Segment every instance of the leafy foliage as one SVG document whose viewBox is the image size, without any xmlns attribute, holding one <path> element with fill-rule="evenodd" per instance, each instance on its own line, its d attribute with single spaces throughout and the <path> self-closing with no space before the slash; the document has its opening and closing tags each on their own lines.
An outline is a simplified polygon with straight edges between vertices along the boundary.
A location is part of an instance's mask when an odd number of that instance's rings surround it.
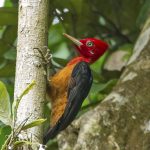
<svg viewBox="0 0 150 150">
<path fill-rule="evenodd" d="M 1 138 L 0 143 L 0 148 L 1 150 L 2 146 L 10 133 L 11 133 L 11 127 L 9 126 L 7 126 L 3 124 L 3 126 L 1 123 L 0 128 L 0 140 Z"/>
<path fill-rule="evenodd" d="M 25 130 L 36 126 L 40 125 L 46 121 L 46 119 L 38 119 L 34 121 L 30 123 L 29 123 L 22 127 L 22 130 Z"/>
<path fill-rule="evenodd" d="M 23 96 L 24 96 L 32 89 L 35 84 L 35 81 L 31 82 L 27 87 L 21 94 L 16 101 L 15 99 L 11 110 L 9 95 L 6 88 L 4 84 L 0 81 L 0 121 L 2 121 L 0 125 L 0 135 L 1 139 L 0 146 L 1 150 L 9 149 L 7 148 L 10 147 L 12 148 L 10 149 L 14 149 L 23 144 L 32 145 L 33 143 L 29 141 L 25 140 L 21 141 L 22 140 L 18 140 L 18 136 L 21 132 L 22 130 L 26 130 L 33 127 L 40 125 L 44 122 L 47 120 L 45 119 L 38 119 L 28 123 L 27 122 L 30 117 L 30 116 L 25 119 L 21 124 L 17 126 L 15 125 L 16 121 L 16 116 L 18 107 L 21 100 Z M 39 146 L 37 142 L 36 144 L 38 146 Z M 11 112 L 12 109 L 12 114 Z"/>
<path fill-rule="evenodd" d="M 11 123 L 11 111 L 10 102 L 9 95 L 4 84 L 0 81 L 0 119 L 3 123 L 7 125 L 11 125 L 12 121 Z"/>
</svg>

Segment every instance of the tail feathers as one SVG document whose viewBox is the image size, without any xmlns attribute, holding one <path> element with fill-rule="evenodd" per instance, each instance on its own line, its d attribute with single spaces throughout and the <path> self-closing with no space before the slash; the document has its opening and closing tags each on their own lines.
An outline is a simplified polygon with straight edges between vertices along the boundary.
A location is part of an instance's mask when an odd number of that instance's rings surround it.
<svg viewBox="0 0 150 150">
<path fill-rule="evenodd" d="M 49 128 L 48 132 L 44 135 L 43 142 L 44 146 L 50 139 L 53 139 L 59 132 L 59 131 L 57 126 L 52 127 L 54 128 Z"/>
</svg>

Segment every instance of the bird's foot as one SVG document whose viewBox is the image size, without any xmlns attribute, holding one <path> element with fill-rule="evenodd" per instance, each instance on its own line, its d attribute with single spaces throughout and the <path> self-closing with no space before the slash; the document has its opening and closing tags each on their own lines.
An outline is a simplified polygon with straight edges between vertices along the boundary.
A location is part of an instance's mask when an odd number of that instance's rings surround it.
<svg viewBox="0 0 150 150">
<path fill-rule="evenodd" d="M 41 56 L 37 55 L 38 58 L 39 56 L 42 60 L 42 64 L 41 62 L 42 65 L 45 69 L 45 75 L 47 76 L 47 80 L 49 83 L 50 71 L 50 66 L 52 65 L 51 61 L 52 57 L 52 53 L 51 55 L 50 50 L 46 45 L 45 47 L 44 45 L 43 50 L 39 48 L 35 48 L 33 49 L 37 50 L 40 55 Z M 43 53 L 43 51 L 45 51 L 46 49 L 46 54 Z"/>
<path fill-rule="evenodd" d="M 45 65 L 50 64 L 51 63 L 52 55 L 50 52 L 50 50 L 46 45 L 45 47 L 44 45 L 43 50 L 39 48 L 33 48 L 39 52 L 40 56 L 38 54 L 38 58 L 39 56 L 42 60 L 42 64 Z M 43 51 L 45 51 L 46 49 L 46 54 L 43 53 Z"/>
</svg>

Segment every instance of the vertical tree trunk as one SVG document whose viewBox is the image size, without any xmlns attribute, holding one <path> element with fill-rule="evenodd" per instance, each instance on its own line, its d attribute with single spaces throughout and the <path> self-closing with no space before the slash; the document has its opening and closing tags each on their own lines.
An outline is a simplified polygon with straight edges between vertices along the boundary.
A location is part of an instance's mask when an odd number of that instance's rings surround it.
<svg viewBox="0 0 150 150">
<path fill-rule="evenodd" d="M 46 81 L 44 68 L 41 64 L 42 60 L 38 51 L 33 48 L 38 48 L 42 50 L 44 46 L 47 46 L 48 26 L 48 0 L 20 0 L 19 3 L 19 12 L 18 35 L 17 58 L 16 70 L 15 87 L 15 93 L 14 95 L 15 99 L 19 96 L 22 91 L 34 80 L 35 80 L 36 84 L 32 90 L 26 95 L 24 96 L 19 105 L 19 107 L 17 113 L 17 122 L 18 124 L 24 120 L 31 115 L 29 121 L 35 120 L 35 119 L 44 117 L 43 116 L 43 106 L 45 97 L 46 87 Z M 35 142 L 41 142 L 43 133 L 42 127 L 36 127 L 27 131 L 27 132 L 24 137 L 28 137 L 31 140 Z M 47 52 L 42 52 L 45 53 Z M 39 57 L 36 56 L 38 55 Z"/>
</svg>

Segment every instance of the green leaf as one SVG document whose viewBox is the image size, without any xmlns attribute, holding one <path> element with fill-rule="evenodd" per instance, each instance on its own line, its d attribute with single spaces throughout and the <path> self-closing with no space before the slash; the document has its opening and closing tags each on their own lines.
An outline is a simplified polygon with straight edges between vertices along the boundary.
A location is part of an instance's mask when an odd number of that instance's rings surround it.
<svg viewBox="0 0 150 150">
<path fill-rule="evenodd" d="M 20 96 L 21 99 L 24 95 L 28 94 L 28 92 L 32 89 L 35 84 L 35 81 L 32 81 L 26 88 L 22 93 Z"/>
<path fill-rule="evenodd" d="M 92 74 L 94 78 L 94 80 L 101 82 L 104 81 L 104 77 L 99 73 L 93 70 L 92 69 Z"/>
<path fill-rule="evenodd" d="M 96 93 L 92 93 L 88 96 L 90 96 L 90 99 L 92 99 L 91 105 L 93 103 L 102 101 L 106 96 L 106 94 Z"/>
<path fill-rule="evenodd" d="M 27 145 L 32 145 L 32 142 L 23 140 L 21 141 L 16 141 L 13 146 L 13 150 L 14 149 L 20 146 Z"/>
<path fill-rule="evenodd" d="M 146 20 L 150 13 L 150 0 L 145 0 L 144 4 L 143 4 L 138 17 L 136 23 L 139 27 L 140 26 L 144 24 Z"/>
<path fill-rule="evenodd" d="M 3 56 L 6 52 L 7 54 L 8 49 L 9 50 L 14 46 L 12 46 L 16 38 L 17 34 L 17 26 L 7 26 L 4 31 L 1 39 L 0 40 L 0 60 L 3 60 L 4 58 Z M 8 77 L 12 76 L 10 77 L 14 76 L 15 72 L 15 61 L 8 61 L 7 63 L 2 65 L 3 67 L 4 68 L 0 68 L 0 77 Z M 11 60 L 13 60 L 12 58 Z"/>
<path fill-rule="evenodd" d="M 38 126 L 45 122 L 47 120 L 45 119 L 38 119 L 36 120 L 35 120 L 30 123 L 29 123 L 21 128 L 23 129 L 21 130 L 25 130 L 33 127 Z"/>
<path fill-rule="evenodd" d="M 133 44 L 125 44 L 123 45 L 118 48 L 120 50 L 128 52 L 127 53 L 127 54 L 124 55 L 123 60 L 124 61 L 128 61 L 132 54 L 133 50 Z"/>
<path fill-rule="evenodd" d="M 7 25 L 17 25 L 17 20 L 18 15 L 17 11 L 18 13 L 17 8 L 13 7 L 3 7 L 1 8 L 0 9 L 0 26 Z"/>
<path fill-rule="evenodd" d="M 4 58 L 0 64 L 0 69 L 4 68 L 7 64 L 7 62 Z"/>
<path fill-rule="evenodd" d="M 115 84 L 116 84 L 117 80 L 118 79 L 114 79 L 110 80 L 108 82 L 104 83 L 93 83 L 91 90 L 92 93 L 96 93 L 101 92 L 107 93 L 110 92 L 110 91 Z"/>
<path fill-rule="evenodd" d="M 7 7 L 12 7 L 13 6 L 11 0 L 5 0 L 4 6 Z"/>
<path fill-rule="evenodd" d="M 14 50 L 10 50 L 8 51 L 4 54 L 4 58 L 10 60 L 16 60 L 16 51 Z"/>
<path fill-rule="evenodd" d="M 12 107 L 13 121 L 15 121 L 16 115 L 17 110 L 20 102 L 23 96 L 27 94 L 33 87 L 35 85 L 35 81 L 33 80 L 26 88 L 16 100 L 14 100 Z"/>
<path fill-rule="evenodd" d="M 0 129 L 0 150 L 1 148 L 8 136 L 11 132 L 11 127 L 9 126 L 5 126 L 1 128 Z"/>
<path fill-rule="evenodd" d="M 15 61 L 10 61 L 12 62 L 7 62 L 9 63 L 5 62 L 7 63 L 2 65 L 4 66 L 2 66 L 3 68 L 0 68 L 0 77 L 6 78 L 7 77 L 11 77 L 15 75 Z M 1 59 L 1 58 L 0 57 L 0 59 Z"/>
<path fill-rule="evenodd" d="M 15 47 L 13 45 L 15 40 L 17 36 L 17 26 L 7 26 L 4 31 L 1 39 L 0 40 L 0 56 L 2 57 L 5 52 L 6 54 L 6 50 L 7 51 L 13 47 Z"/>
<path fill-rule="evenodd" d="M 107 53 L 107 51 L 103 56 L 99 57 L 101 58 L 99 59 L 94 63 L 91 65 L 92 70 L 94 70 L 96 72 L 101 72 L 103 65 L 106 59 Z"/>
<path fill-rule="evenodd" d="M 11 126 L 12 122 L 11 113 L 10 100 L 9 95 L 6 88 L 4 84 L 0 81 L 0 119 L 4 124 L 9 125 Z"/>
<path fill-rule="evenodd" d="M 69 62 L 65 59 L 54 57 L 53 58 L 54 62 L 58 63 L 59 65 L 64 66 Z"/>
</svg>

